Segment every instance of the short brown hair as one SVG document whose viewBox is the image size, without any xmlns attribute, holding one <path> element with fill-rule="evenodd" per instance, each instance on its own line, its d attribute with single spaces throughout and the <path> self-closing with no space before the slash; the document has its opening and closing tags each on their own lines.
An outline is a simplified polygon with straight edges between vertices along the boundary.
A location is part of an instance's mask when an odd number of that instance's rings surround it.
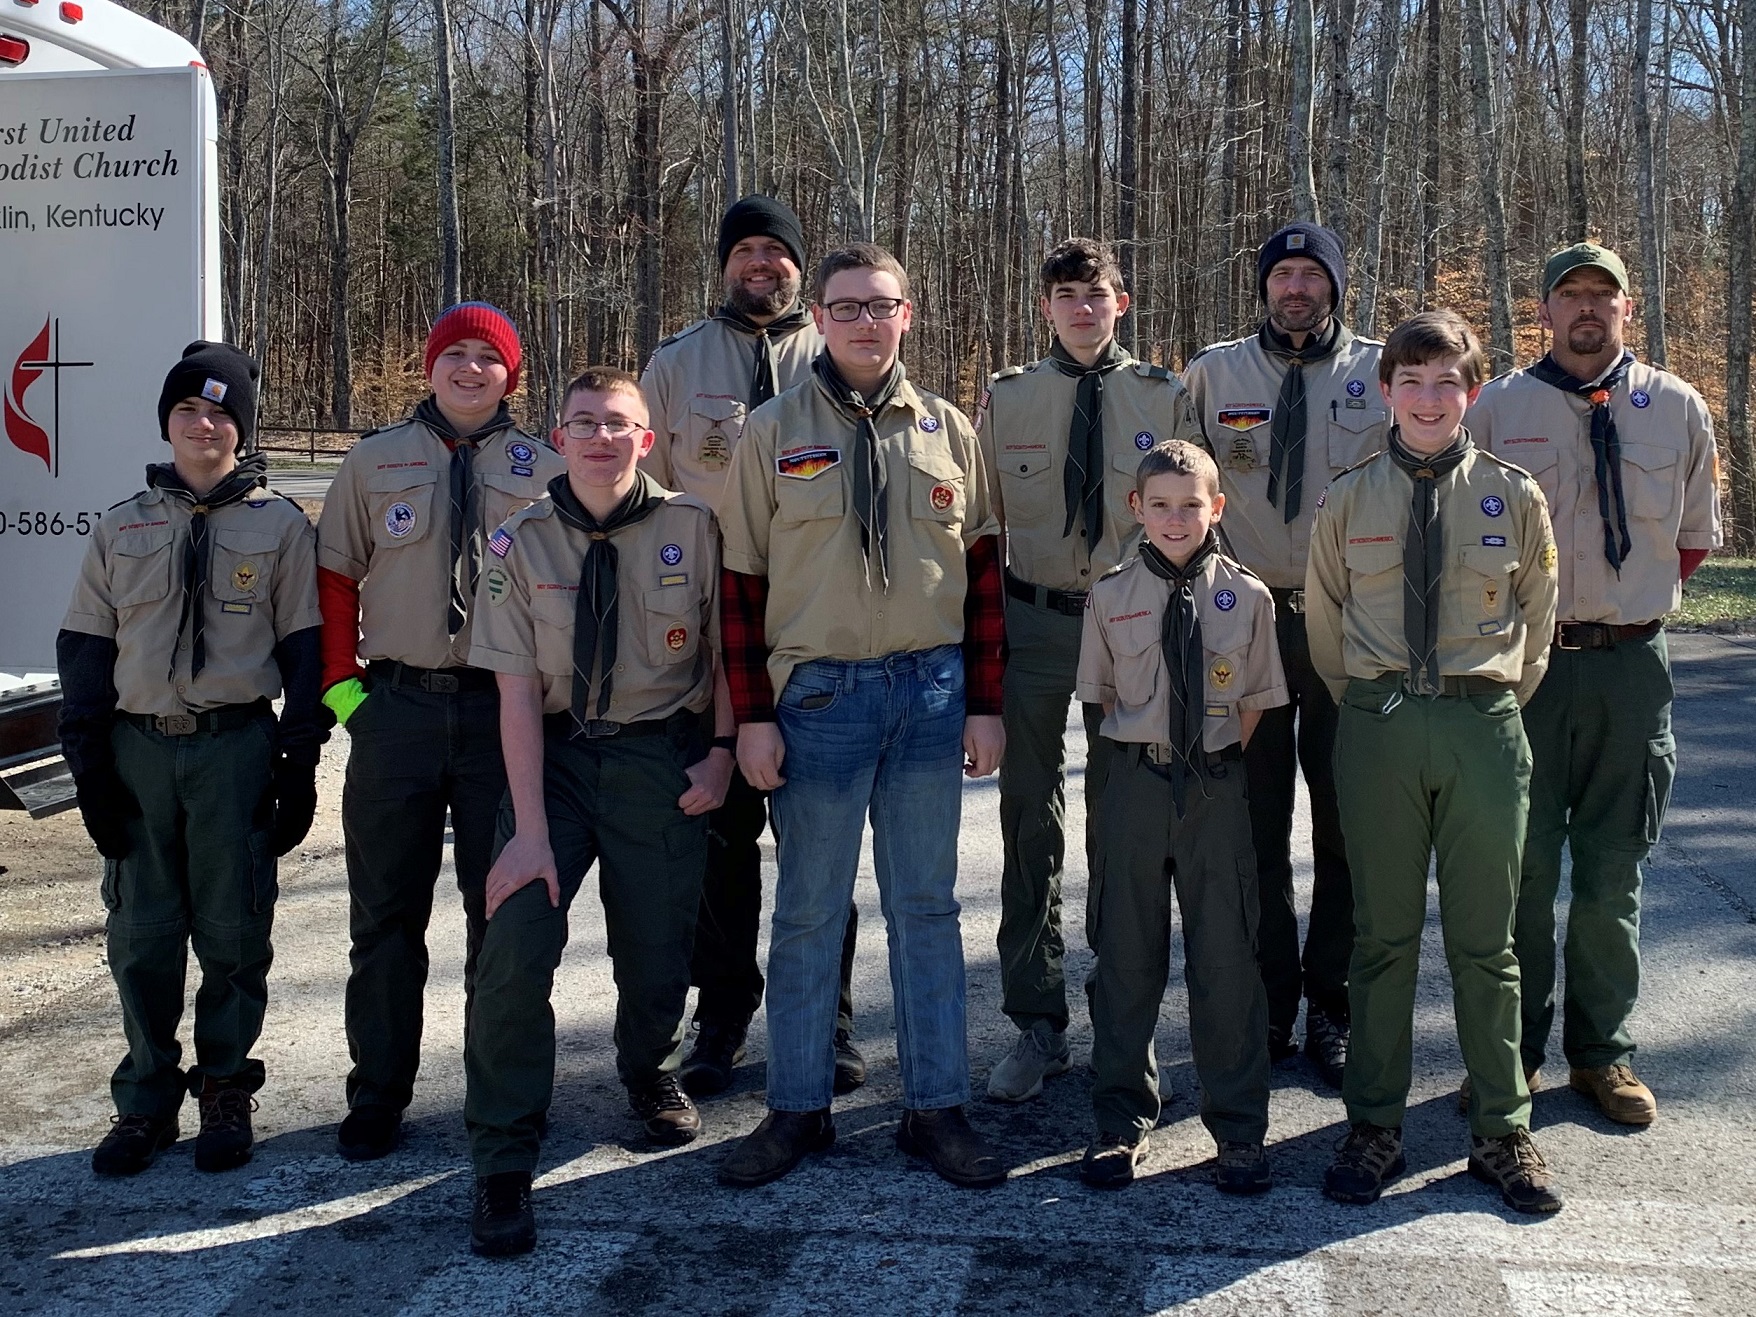
<svg viewBox="0 0 1756 1317">
<path fill-rule="evenodd" d="M 1056 285 L 1073 282 L 1097 283 L 1106 282 L 1115 293 L 1125 292 L 1118 259 L 1112 248 L 1098 240 L 1076 236 L 1062 242 L 1049 251 L 1040 269 L 1041 290 L 1044 296 L 1050 295 Z"/>
<path fill-rule="evenodd" d="M 1428 364 L 1437 360 L 1455 358 L 1466 388 L 1473 389 L 1487 377 L 1487 363 L 1480 340 L 1465 320 L 1449 308 L 1421 312 L 1400 323 L 1388 336 L 1380 358 L 1379 375 L 1382 384 L 1390 385 L 1396 367 Z"/>
<path fill-rule="evenodd" d="M 828 282 L 835 274 L 849 270 L 873 269 L 890 273 L 897 279 L 902 296 L 905 300 L 911 298 L 911 285 L 908 275 L 900 262 L 886 249 L 874 243 L 858 242 L 831 251 L 824 256 L 815 273 L 812 296 L 815 302 L 822 303 Z"/>
<path fill-rule="evenodd" d="M 644 410 L 648 406 L 637 377 L 631 373 L 615 367 L 604 365 L 587 366 L 567 386 L 562 398 L 561 411 L 565 413 L 574 395 L 583 392 L 603 393 L 620 392 L 629 393 L 641 401 Z"/>
<path fill-rule="evenodd" d="M 1153 477 L 1172 474 L 1198 477 L 1211 495 L 1219 493 L 1219 477 L 1217 465 L 1209 454 L 1198 446 L 1182 440 L 1164 440 L 1155 444 L 1143 455 L 1136 472 L 1136 492 L 1144 498 L 1146 483 Z"/>
</svg>

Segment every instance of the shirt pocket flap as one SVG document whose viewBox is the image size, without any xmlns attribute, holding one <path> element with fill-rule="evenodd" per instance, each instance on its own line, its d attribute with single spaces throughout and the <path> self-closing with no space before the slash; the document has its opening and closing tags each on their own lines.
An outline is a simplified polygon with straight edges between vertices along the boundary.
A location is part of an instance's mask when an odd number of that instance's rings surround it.
<svg viewBox="0 0 1756 1317">
<path fill-rule="evenodd" d="M 1234 656 L 1248 649 L 1251 637 L 1250 617 L 1239 608 L 1228 611 L 1216 611 L 1216 616 L 1202 616 L 1202 640 L 1204 648 L 1211 653 Z"/>
<path fill-rule="evenodd" d="M 1014 451 L 1002 450 L 998 456 L 996 465 L 1007 474 L 1027 477 L 1038 476 L 1050 468 L 1050 457 L 1047 451 Z"/>
<path fill-rule="evenodd" d="M 214 548 L 210 574 L 210 588 L 216 598 L 228 602 L 266 599 L 275 556 L 278 552 L 279 542 L 276 537 L 257 531 L 219 529 L 214 532 Z"/>
<path fill-rule="evenodd" d="M 534 502 L 546 493 L 546 485 L 537 478 L 484 472 L 479 478 L 482 484 L 486 487 L 526 502 Z"/>
<path fill-rule="evenodd" d="M 1139 449 L 1131 442 L 1111 456 L 1111 465 L 1114 470 L 1122 474 L 1130 481 L 1134 480 L 1146 450 Z"/>
<path fill-rule="evenodd" d="M 690 402 L 689 411 L 709 428 L 715 425 L 741 427 L 747 411 L 746 405 L 733 399 L 697 397 Z"/>
<path fill-rule="evenodd" d="M 1553 468 L 1558 462 L 1558 450 L 1554 442 L 1528 442 L 1498 445 L 1494 451 L 1496 456 L 1533 475 Z"/>
<path fill-rule="evenodd" d="M 1382 446 L 1382 434 L 1389 421 L 1388 413 L 1378 408 L 1351 408 L 1341 407 L 1331 412 L 1329 438 L 1329 464 L 1333 470 L 1343 470 L 1358 463 Z"/>
<path fill-rule="evenodd" d="M 1332 426 L 1359 435 L 1388 423 L 1389 417 L 1383 409 L 1375 407 L 1357 408 L 1344 406 L 1336 408 L 1331 417 Z"/>
<path fill-rule="evenodd" d="M 1371 542 L 1357 543 L 1350 542 L 1345 547 L 1345 562 L 1350 572 L 1362 575 L 1372 575 L 1402 568 L 1403 561 L 1403 548 L 1392 536 L 1372 537 Z"/>
<path fill-rule="evenodd" d="M 121 533 L 112 541 L 110 570 L 113 607 L 117 610 L 162 599 L 170 592 L 173 528 L 168 525 Z"/>
<path fill-rule="evenodd" d="M 699 649 L 701 625 L 694 593 L 686 587 L 661 587 L 645 590 L 643 597 L 643 610 L 646 616 L 646 644 L 649 658 L 654 664 L 664 665 L 682 662 L 694 656 Z"/>
<path fill-rule="evenodd" d="M 1116 656 L 1130 658 L 1146 653 L 1161 641 L 1161 626 L 1159 616 L 1155 613 L 1111 625 L 1107 630 L 1112 651 Z"/>
<path fill-rule="evenodd" d="M 388 492 L 416 488 L 423 485 L 431 485 L 437 483 L 439 476 L 437 470 L 428 466 L 376 471 L 368 478 L 367 487 L 371 492 Z"/>
<path fill-rule="evenodd" d="M 775 481 L 776 517 L 780 523 L 795 523 L 842 517 L 845 507 L 845 479 L 842 469 L 846 464 L 838 456 L 835 461 L 808 475 L 782 473 Z"/>
<path fill-rule="evenodd" d="M 1506 577 L 1519 569 L 1518 546 L 1463 545 L 1460 551 L 1460 559 L 1464 565 L 1485 576 Z"/>
<path fill-rule="evenodd" d="M 911 448 L 907 457 L 911 468 L 914 499 L 913 514 L 923 520 L 954 523 L 962 520 L 965 491 L 965 473 L 947 454 L 931 450 Z"/>
<path fill-rule="evenodd" d="M 1637 443 L 1625 443 L 1620 445 L 1620 451 L 1624 460 L 1646 471 L 1652 472 L 1664 470 L 1675 465 L 1680 455 L 1677 450 L 1661 446 Z"/>
</svg>

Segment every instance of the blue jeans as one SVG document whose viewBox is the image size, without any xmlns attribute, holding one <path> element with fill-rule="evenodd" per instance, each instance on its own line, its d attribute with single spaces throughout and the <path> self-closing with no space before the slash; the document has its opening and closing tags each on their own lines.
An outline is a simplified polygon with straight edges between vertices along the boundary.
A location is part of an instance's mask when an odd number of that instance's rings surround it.
<svg viewBox="0 0 1756 1317">
<path fill-rule="evenodd" d="M 857 870 L 865 814 L 871 813 L 876 874 L 886 926 L 905 1107 L 920 1110 L 962 1105 L 969 1095 L 963 950 L 955 885 L 960 812 L 965 696 L 961 649 L 951 645 L 864 661 L 814 660 L 795 668 L 777 704 L 777 723 L 785 745 L 784 785 L 771 796 L 778 840 L 779 874 L 774 896 L 767 1007 L 769 1046 L 767 1105 L 777 1111 L 806 1112 L 830 1107 L 834 1072 L 833 1044 L 843 932 Z"/>
</svg>

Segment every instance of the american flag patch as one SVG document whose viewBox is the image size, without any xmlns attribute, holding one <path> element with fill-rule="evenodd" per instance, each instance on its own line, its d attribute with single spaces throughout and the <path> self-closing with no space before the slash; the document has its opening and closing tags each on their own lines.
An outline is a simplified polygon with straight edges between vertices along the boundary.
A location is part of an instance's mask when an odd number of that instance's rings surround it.
<svg viewBox="0 0 1756 1317">
<path fill-rule="evenodd" d="M 497 556 L 503 559 L 507 556 L 513 545 L 513 538 L 503 525 L 494 531 L 488 541 L 488 548 Z"/>
</svg>

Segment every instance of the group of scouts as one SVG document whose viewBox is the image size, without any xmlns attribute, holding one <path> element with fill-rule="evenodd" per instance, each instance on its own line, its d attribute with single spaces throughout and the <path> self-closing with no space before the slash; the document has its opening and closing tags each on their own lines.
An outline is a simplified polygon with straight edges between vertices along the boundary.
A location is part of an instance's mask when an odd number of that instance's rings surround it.
<svg viewBox="0 0 1756 1317">
<path fill-rule="evenodd" d="M 1072 1066 L 1061 913 L 1068 702 L 1083 705 L 1094 1135 L 1080 1170 L 1097 1187 L 1131 1183 L 1163 1106 L 1153 1040 L 1169 972 L 1172 893 L 1181 912 L 1194 1060 L 1221 1191 L 1264 1192 L 1271 1067 L 1303 1049 L 1344 1100 L 1350 1127 L 1323 1182 L 1332 1199 L 1368 1204 L 1401 1172 L 1418 954 L 1434 853 L 1471 1130 L 1469 1169 L 1520 1211 L 1561 1206 L 1528 1124 L 1557 1002 L 1555 910 L 1564 844 L 1572 856 L 1562 1040 L 1571 1085 L 1620 1123 L 1650 1124 L 1657 1104 L 1631 1069 L 1642 860 L 1658 837 L 1675 768 L 1663 617 L 1720 533 L 1713 434 L 1699 393 L 1624 348 L 1630 281 L 1614 252 L 1581 243 L 1547 261 L 1539 313 L 1552 347 L 1539 363 L 1489 383 L 1478 339 L 1453 312 L 1422 312 L 1376 343 L 1340 323 L 1347 271 L 1340 239 L 1315 223 L 1289 224 L 1260 249 L 1258 331 L 1199 353 L 1181 379 L 1118 345 L 1129 297 L 1110 249 L 1080 238 L 1052 249 L 1040 273 L 1051 355 L 996 375 L 974 418 L 908 380 L 898 356 L 914 312 L 904 267 L 870 243 L 826 255 L 806 296 L 799 220 L 760 196 L 731 206 L 719 233 L 724 305 L 660 345 L 642 378 L 596 366 L 570 383 L 548 442 L 519 431 L 506 405 L 521 368 L 517 331 L 493 306 L 464 302 L 435 321 L 424 356 L 430 394 L 405 422 L 363 437 L 339 467 L 317 526 L 271 489 L 252 441 L 257 366 L 225 344 L 193 343 L 167 376 L 157 410 L 172 457 L 99 523 L 59 639 L 64 745 L 86 826 L 104 857 L 109 953 L 128 1041 L 95 1171 L 134 1174 L 175 1141 L 184 1093 L 198 1097 L 197 1167 L 217 1171 L 249 1159 L 278 859 L 312 824 L 319 747 L 338 723 L 352 738 L 342 805 L 350 902 L 346 1159 L 392 1154 L 419 1068 L 428 925 L 448 827 L 465 914 L 465 1111 L 476 1178 L 471 1247 L 498 1256 L 534 1246 L 531 1181 L 547 1126 L 557 1048 L 550 995 L 576 893 L 595 863 L 617 990 L 614 1047 L 630 1108 L 656 1144 L 686 1144 L 702 1129 L 694 1099 L 726 1089 L 767 991 L 767 1115 L 718 1167 L 727 1186 L 767 1184 L 835 1140 L 831 1101 L 866 1079 L 852 1035 L 853 888 L 867 819 L 887 936 L 904 1110 L 896 1141 L 957 1186 L 997 1185 L 1007 1164 L 970 1121 L 963 947 L 955 888 L 962 777 L 1000 773 L 1003 1009 L 1020 1034 L 987 1077 L 991 1099 L 1024 1103 Z M 1292 888 L 1296 773 L 1310 793 L 1315 892 L 1302 950 Z M 762 829 L 772 823 L 778 858 L 766 983 L 757 961 Z M 177 1041 L 189 944 L 201 964 L 190 1068 Z"/>
</svg>

